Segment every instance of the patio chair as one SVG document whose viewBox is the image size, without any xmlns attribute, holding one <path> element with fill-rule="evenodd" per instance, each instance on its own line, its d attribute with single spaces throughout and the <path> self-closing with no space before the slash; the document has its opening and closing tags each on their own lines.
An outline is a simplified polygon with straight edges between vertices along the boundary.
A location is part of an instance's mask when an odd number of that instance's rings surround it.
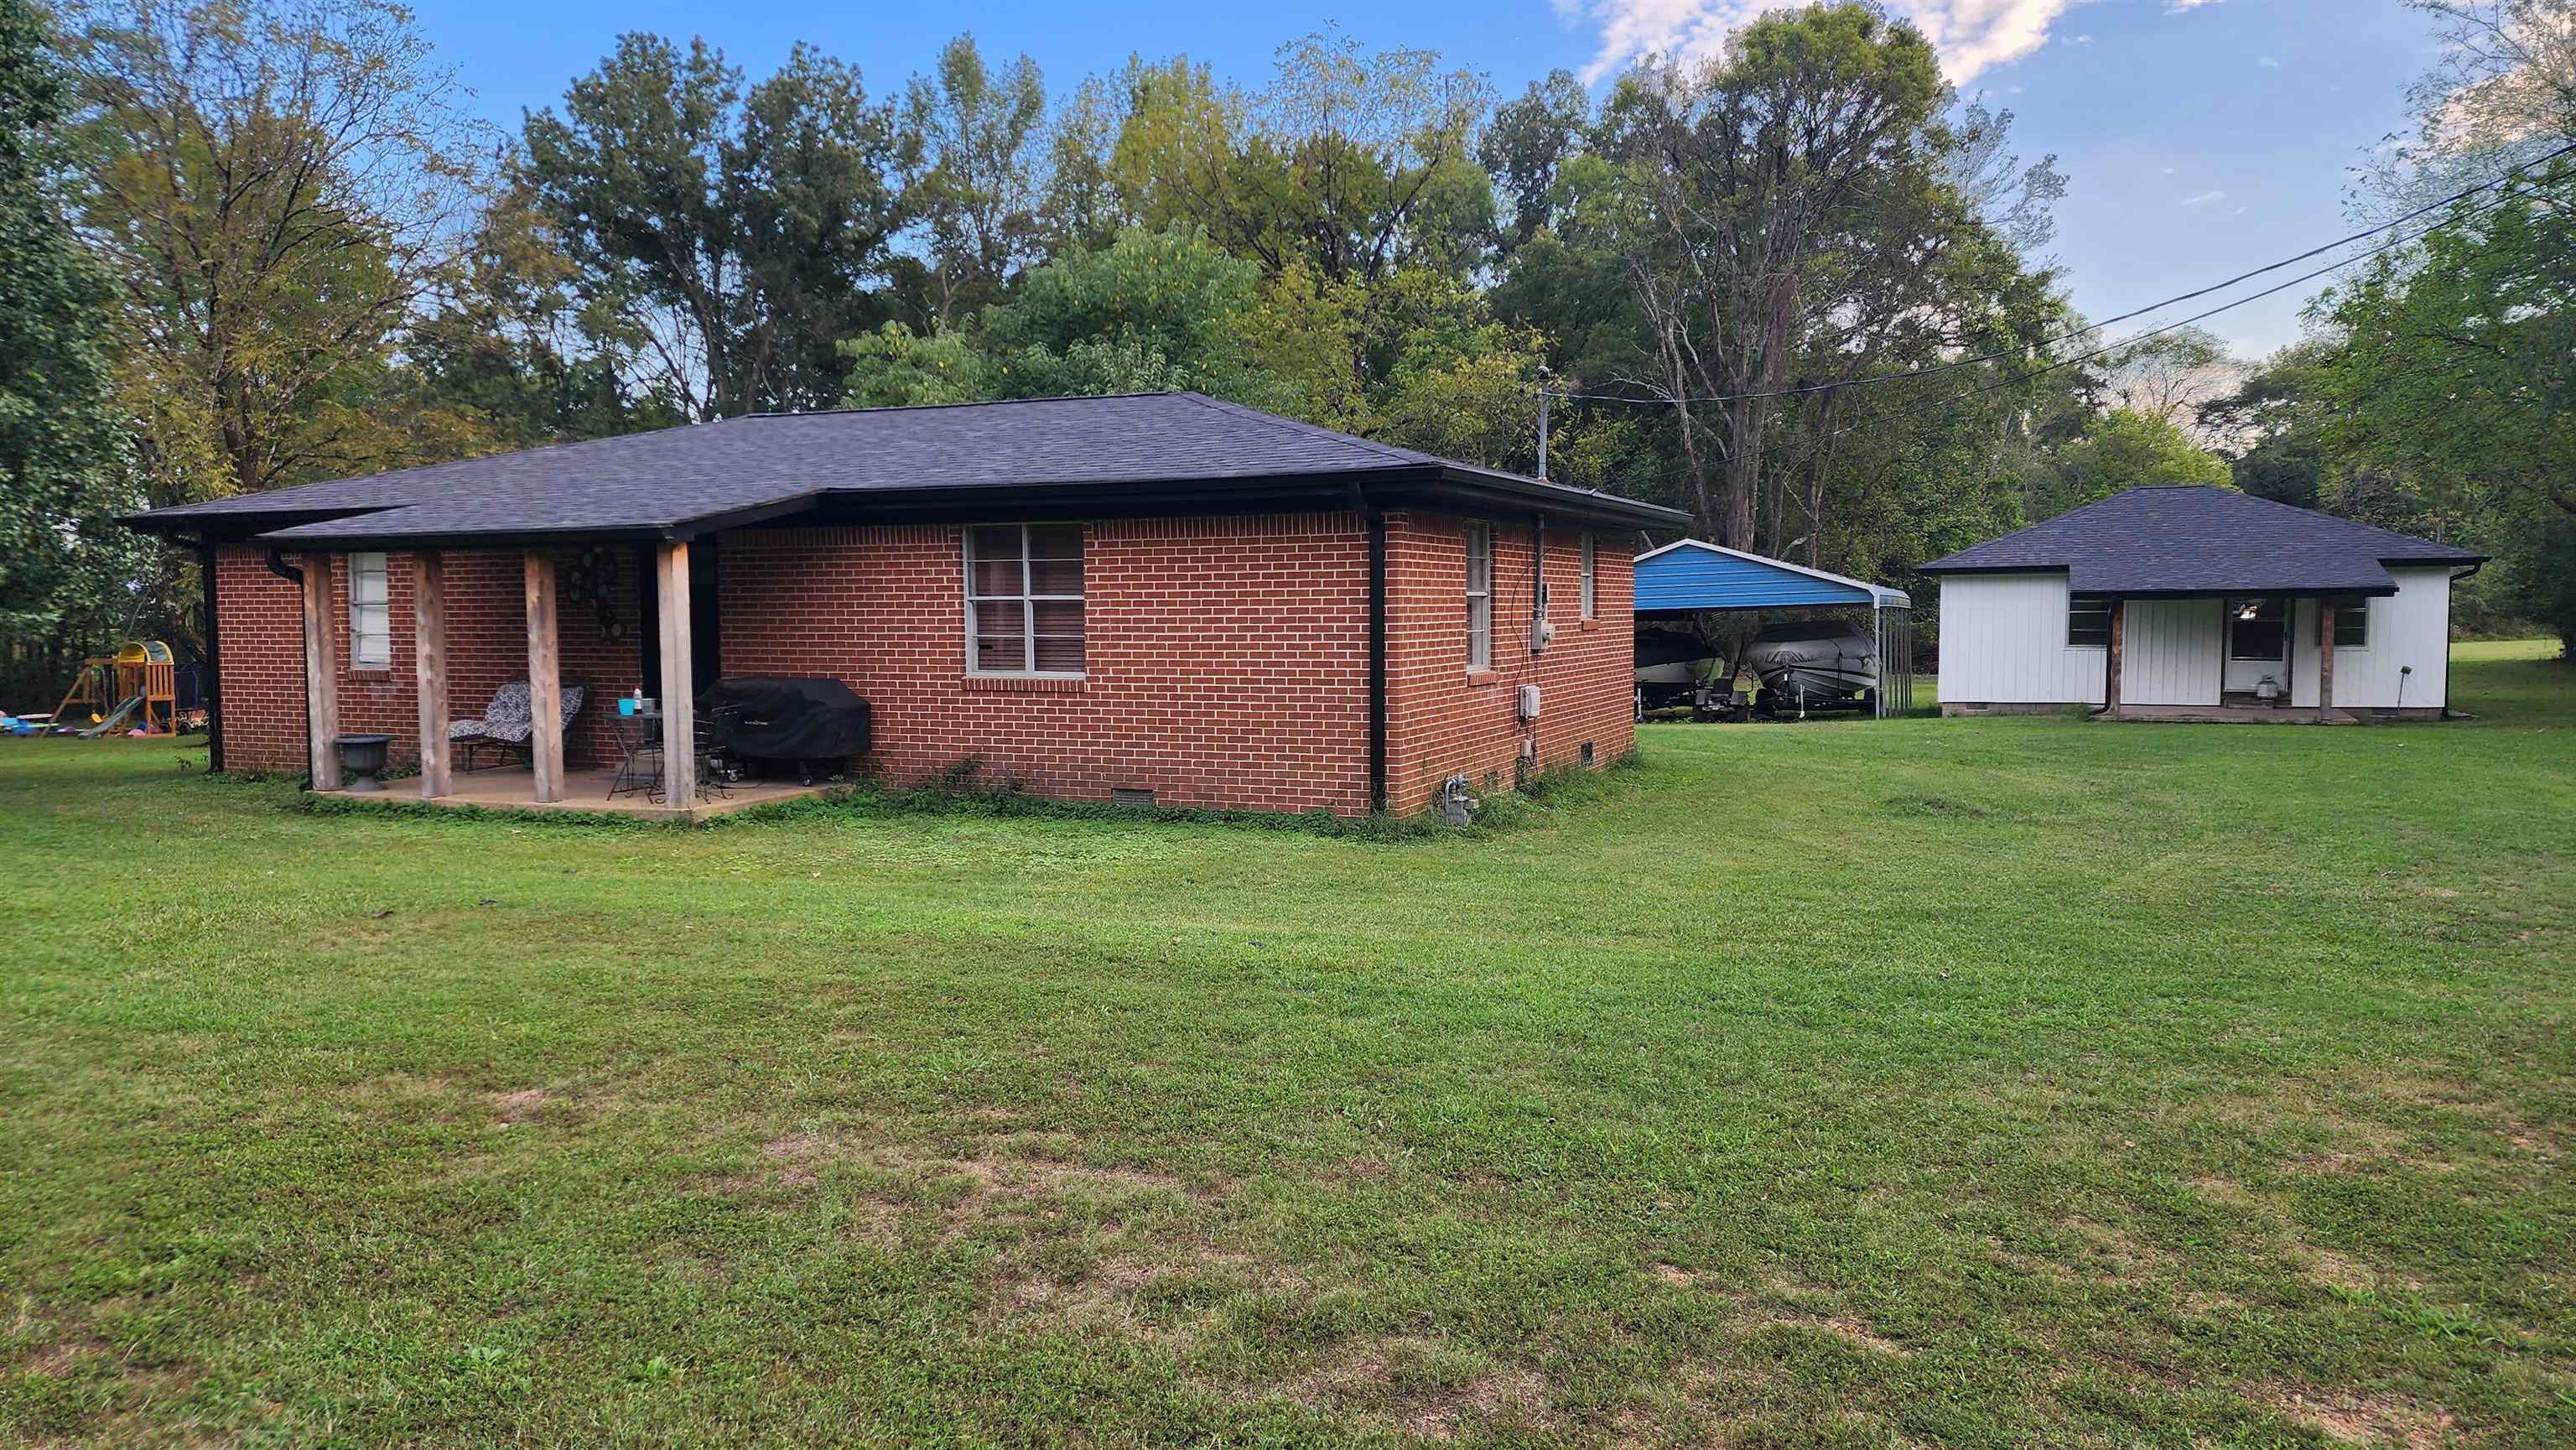
<svg viewBox="0 0 2576 1450">
<path fill-rule="evenodd" d="M 452 720 L 448 738 L 458 749 L 457 769 L 468 773 L 509 763 L 514 759 L 533 765 L 533 714 L 529 681 L 523 678 L 507 682 L 497 691 L 480 718 Z M 559 694 L 559 718 L 564 725 L 566 742 L 571 741 L 570 726 L 585 700 L 585 685 L 574 683 L 562 685 Z M 488 750 L 493 758 L 478 766 L 477 753 Z"/>
</svg>

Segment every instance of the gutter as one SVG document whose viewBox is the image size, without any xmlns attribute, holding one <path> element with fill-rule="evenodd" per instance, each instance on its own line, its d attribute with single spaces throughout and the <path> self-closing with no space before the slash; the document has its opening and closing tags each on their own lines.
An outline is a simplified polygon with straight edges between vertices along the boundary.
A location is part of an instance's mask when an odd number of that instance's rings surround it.
<svg viewBox="0 0 2576 1450">
<path fill-rule="evenodd" d="M 308 687 L 299 692 L 303 703 L 303 722 L 309 758 L 311 752 L 313 731 L 311 711 L 310 672 L 310 653 L 305 630 L 299 622 L 298 637 L 300 674 L 308 683 Z M 274 545 L 266 549 L 265 564 L 270 573 L 295 585 L 298 591 L 297 602 L 299 617 L 302 610 L 302 591 L 306 576 L 300 567 L 286 563 L 283 552 Z M 309 769 L 299 790 L 310 791 L 313 785 Z"/>
</svg>

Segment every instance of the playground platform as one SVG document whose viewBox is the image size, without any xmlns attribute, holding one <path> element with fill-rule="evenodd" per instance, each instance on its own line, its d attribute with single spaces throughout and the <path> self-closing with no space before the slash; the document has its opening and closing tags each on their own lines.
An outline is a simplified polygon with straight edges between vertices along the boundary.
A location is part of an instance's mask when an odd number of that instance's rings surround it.
<svg viewBox="0 0 2576 1450">
<path fill-rule="evenodd" d="M 543 813 L 569 812 L 631 816 L 657 820 L 696 822 L 759 805 L 821 794 L 836 787 L 822 783 L 807 787 L 791 781 L 745 781 L 729 786 L 729 796 L 715 796 L 682 808 L 656 803 L 639 791 L 610 799 L 607 792 L 616 772 L 608 768 L 567 770 L 561 801 L 536 802 L 532 771 L 522 767 L 505 767 L 471 773 L 455 773 L 450 794 L 424 802 L 418 777 L 389 779 L 381 792 L 316 792 L 329 798 Z"/>
</svg>

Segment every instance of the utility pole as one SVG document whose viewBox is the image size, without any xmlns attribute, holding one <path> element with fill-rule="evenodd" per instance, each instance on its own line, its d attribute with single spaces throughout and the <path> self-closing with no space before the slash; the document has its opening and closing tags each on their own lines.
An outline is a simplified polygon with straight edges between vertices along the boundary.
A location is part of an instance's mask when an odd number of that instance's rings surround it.
<svg viewBox="0 0 2576 1450">
<path fill-rule="evenodd" d="M 1547 387 L 1553 376 L 1551 369 L 1542 363 L 1536 370 L 1539 387 L 1538 479 L 1547 481 L 1550 434 L 1550 401 L 1553 396 Z"/>
</svg>

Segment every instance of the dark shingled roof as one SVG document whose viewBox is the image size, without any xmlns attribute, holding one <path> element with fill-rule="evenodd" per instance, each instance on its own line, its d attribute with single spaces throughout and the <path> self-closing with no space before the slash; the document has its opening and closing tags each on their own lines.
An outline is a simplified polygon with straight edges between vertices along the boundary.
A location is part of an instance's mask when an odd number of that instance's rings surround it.
<svg viewBox="0 0 2576 1450">
<path fill-rule="evenodd" d="M 2071 593 L 2132 596 L 2262 593 L 2388 595 L 2397 589 L 2386 564 L 2476 565 L 2486 556 L 2219 487 L 2159 486 L 2133 489 L 1921 566 L 1931 574 L 2067 570 Z"/>
<path fill-rule="evenodd" d="M 1188 392 L 754 416 L 490 456 L 161 509 L 127 521 L 150 532 L 252 537 L 280 545 L 328 548 L 411 539 L 444 541 L 595 535 L 680 537 L 824 504 L 922 503 L 968 491 L 1098 491 L 1102 498 L 1147 485 L 1257 495 L 1264 483 L 1368 482 L 1372 475 L 1529 500 L 1527 505 L 1660 528 L 1686 521 L 1678 512 L 1615 496 L 1438 459 Z"/>
</svg>

